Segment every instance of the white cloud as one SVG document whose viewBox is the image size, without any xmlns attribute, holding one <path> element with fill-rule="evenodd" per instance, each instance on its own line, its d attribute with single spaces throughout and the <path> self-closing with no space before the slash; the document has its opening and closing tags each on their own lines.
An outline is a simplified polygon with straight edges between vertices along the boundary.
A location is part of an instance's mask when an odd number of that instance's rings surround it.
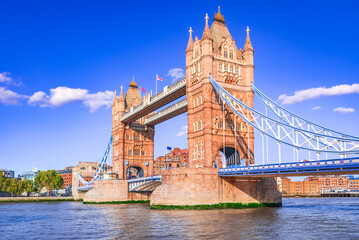
<svg viewBox="0 0 359 240">
<path fill-rule="evenodd" d="M 92 94 L 88 93 L 88 89 L 74 88 L 62 87 L 58 87 L 54 89 L 50 89 L 50 96 L 41 91 L 34 93 L 29 99 L 27 104 L 34 105 L 38 104 L 42 107 L 56 107 L 60 106 L 74 102 L 82 102 L 84 106 L 90 109 L 90 112 L 94 112 L 102 106 L 110 107 L 112 103 L 114 96 L 114 92 L 111 91 L 99 92 Z"/>
<path fill-rule="evenodd" d="M 19 100 L 23 98 L 25 98 L 28 96 L 17 94 L 19 93 L 14 92 L 3 87 L 0 87 L 0 103 L 7 105 L 18 105 L 20 104 Z"/>
<path fill-rule="evenodd" d="M 283 105 L 290 105 L 301 102 L 311 99 L 318 98 L 322 96 L 334 96 L 348 94 L 359 93 L 359 84 L 354 84 L 350 85 L 346 84 L 341 84 L 343 85 L 339 85 L 328 88 L 324 87 L 306 89 L 304 90 L 296 91 L 293 96 L 288 96 L 285 94 L 280 95 L 278 99 Z"/>
<path fill-rule="evenodd" d="M 188 126 L 186 126 L 188 125 L 184 126 L 180 129 L 182 130 L 176 134 L 175 137 L 179 137 L 182 136 L 187 135 L 188 130 Z"/>
<path fill-rule="evenodd" d="M 185 71 L 183 69 L 179 68 L 173 68 L 171 69 L 170 69 L 167 75 L 172 77 L 172 82 L 174 82 L 181 78 L 185 76 Z"/>
<path fill-rule="evenodd" d="M 4 73 L 0 73 L 0 83 L 10 83 L 12 82 L 12 78 L 10 77 L 10 73 L 8 72 L 2 72 Z"/>
<path fill-rule="evenodd" d="M 321 106 L 315 106 L 310 109 L 312 110 L 320 110 L 321 108 Z"/>
<path fill-rule="evenodd" d="M 338 108 L 333 109 L 333 112 L 341 113 L 343 114 L 350 113 L 354 113 L 355 111 L 355 109 L 354 108 L 336 107 Z"/>
<path fill-rule="evenodd" d="M 113 102 L 114 97 L 114 93 L 115 92 L 106 90 L 105 92 L 99 92 L 95 94 L 88 94 L 86 99 L 83 103 L 86 107 L 90 108 L 90 112 L 94 112 L 95 111 L 102 106 L 106 106 L 107 108 L 111 107 Z"/>
</svg>

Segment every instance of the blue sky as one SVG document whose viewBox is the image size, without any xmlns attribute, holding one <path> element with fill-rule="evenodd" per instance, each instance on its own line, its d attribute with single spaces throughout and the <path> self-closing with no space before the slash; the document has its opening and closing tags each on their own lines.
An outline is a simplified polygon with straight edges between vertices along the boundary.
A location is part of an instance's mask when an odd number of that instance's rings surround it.
<svg viewBox="0 0 359 240">
<path fill-rule="evenodd" d="M 359 102 L 358 88 L 359 78 L 359 33 L 357 11 L 359 4 L 355 1 L 346 1 L 342 5 L 335 1 L 179 1 L 124 2 L 116 1 L 2 1 L 0 19 L 0 167 L 14 169 L 17 174 L 35 167 L 42 169 L 60 169 L 70 165 L 76 165 L 78 161 L 99 161 L 103 155 L 111 130 L 111 106 L 113 92 L 123 85 L 126 90 L 133 76 L 138 84 L 147 90 L 155 90 L 155 73 L 165 79 L 159 85 L 159 89 L 172 82 L 181 71 L 169 70 L 185 68 L 185 53 L 189 27 L 193 28 L 193 34 L 202 37 L 206 12 L 212 18 L 219 4 L 229 30 L 239 48 L 243 48 L 247 25 L 251 30 L 250 35 L 254 49 L 255 85 L 270 97 L 277 100 L 290 110 L 313 121 L 334 129 L 359 136 L 358 120 Z M 182 114 L 176 118 L 156 126 L 155 155 L 165 154 L 166 145 L 187 147 L 186 134 L 180 134 L 186 124 L 186 115 Z"/>
</svg>

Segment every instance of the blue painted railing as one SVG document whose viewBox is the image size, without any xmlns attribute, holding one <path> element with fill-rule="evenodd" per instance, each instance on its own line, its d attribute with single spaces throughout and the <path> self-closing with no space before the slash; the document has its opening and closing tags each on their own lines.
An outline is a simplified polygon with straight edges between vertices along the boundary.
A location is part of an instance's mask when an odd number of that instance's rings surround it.
<svg viewBox="0 0 359 240">
<path fill-rule="evenodd" d="M 260 175 L 284 175 L 288 174 L 293 175 L 297 174 L 302 175 L 307 172 L 309 176 L 312 173 L 321 173 L 325 172 L 329 173 L 338 172 L 338 173 L 343 172 L 354 171 L 359 173 L 359 158 L 344 158 L 342 159 L 333 159 L 327 160 L 309 161 L 295 162 L 289 163 L 257 165 L 243 166 L 238 166 L 238 165 L 225 168 L 220 168 L 218 171 L 219 176 L 237 176 Z"/>
</svg>

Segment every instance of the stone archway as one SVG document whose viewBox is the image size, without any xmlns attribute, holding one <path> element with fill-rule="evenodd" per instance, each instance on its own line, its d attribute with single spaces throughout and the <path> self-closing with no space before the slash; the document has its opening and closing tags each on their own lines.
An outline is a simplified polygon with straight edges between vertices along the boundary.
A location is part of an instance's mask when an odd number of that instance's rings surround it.
<svg viewBox="0 0 359 240">
<path fill-rule="evenodd" d="M 139 178 L 144 177 L 144 172 L 143 168 L 136 166 L 129 166 L 126 170 L 126 179 L 128 179 Z"/>
<path fill-rule="evenodd" d="M 245 165 L 245 161 L 241 159 L 240 151 L 236 148 L 229 146 L 222 147 L 218 150 L 217 158 L 217 162 L 218 160 L 219 155 L 222 163 L 222 167 L 234 166 Z"/>
</svg>

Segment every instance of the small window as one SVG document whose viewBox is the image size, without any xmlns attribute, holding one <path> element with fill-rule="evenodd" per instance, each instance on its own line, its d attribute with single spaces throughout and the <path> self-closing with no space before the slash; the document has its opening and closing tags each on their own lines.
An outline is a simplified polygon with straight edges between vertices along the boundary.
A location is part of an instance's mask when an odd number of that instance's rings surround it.
<svg viewBox="0 0 359 240">
<path fill-rule="evenodd" d="M 227 58 L 228 58 L 228 52 L 226 48 L 224 51 L 224 57 Z"/>
<path fill-rule="evenodd" d="M 97 168 L 96 167 L 92 167 L 92 170 L 96 170 Z"/>
<path fill-rule="evenodd" d="M 134 157 L 135 156 L 139 156 L 140 154 L 140 149 L 136 148 L 138 149 L 134 149 L 133 152 Z"/>
<path fill-rule="evenodd" d="M 233 50 L 230 50 L 230 54 L 229 55 L 230 59 L 233 59 Z"/>
<path fill-rule="evenodd" d="M 128 155 L 132 155 L 132 151 L 130 150 L 128 150 Z"/>
<path fill-rule="evenodd" d="M 128 134 L 126 134 L 126 140 L 129 140 L 130 139 Z"/>
<path fill-rule="evenodd" d="M 140 134 L 136 133 L 134 133 L 134 139 L 135 141 L 139 141 L 140 139 Z"/>
<path fill-rule="evenodd" d="M 201 95 L 200 100 L 200 104 L 203 104 L 203 99 Z"/>
<path fill-rule="evenodd" d="M 219 63 L 219 67 L 218 68 L 220 72 L 223 71 L 223 67 L 222 64 Z"/>
<path fill-rule="evenodd" d="M 145 151 L 141 151 L 141 155 L 144 156 L 145 156 Z"/>
</svg>

